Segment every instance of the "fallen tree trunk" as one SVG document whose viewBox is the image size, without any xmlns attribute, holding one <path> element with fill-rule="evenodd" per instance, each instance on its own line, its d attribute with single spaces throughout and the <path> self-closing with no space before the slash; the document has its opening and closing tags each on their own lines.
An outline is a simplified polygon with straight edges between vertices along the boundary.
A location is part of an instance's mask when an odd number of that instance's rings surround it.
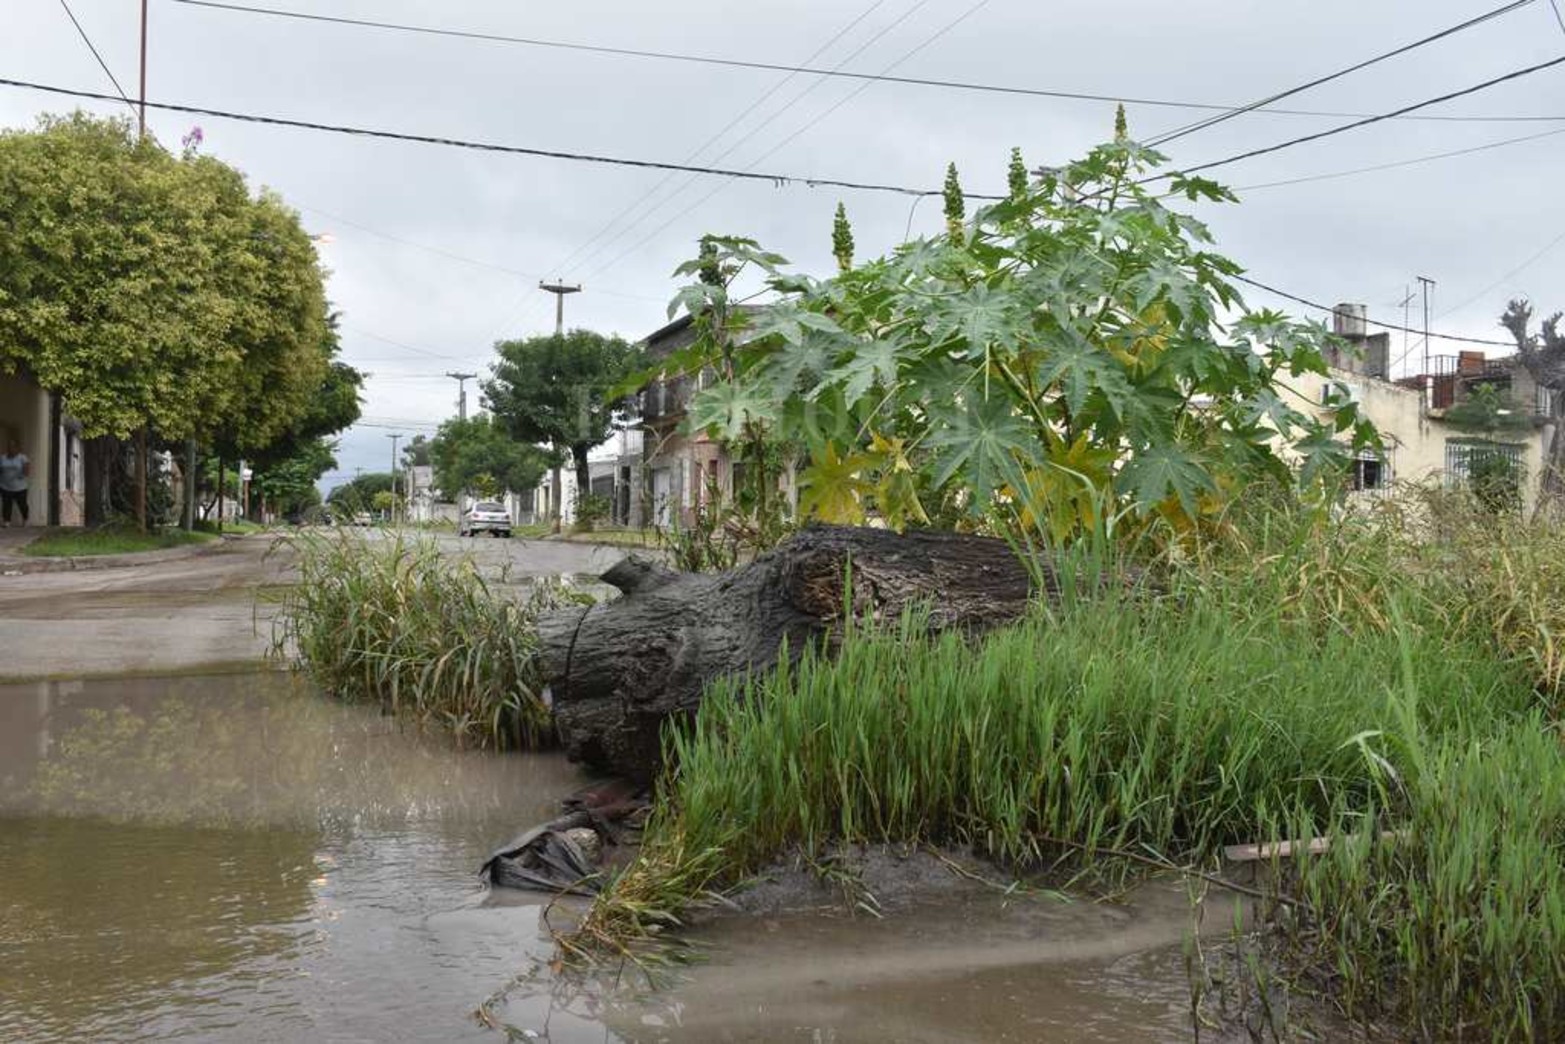
<svg viewBox="0 0 1565 1044">
<path fill-rule="evenodd" d="M 601 579 L 623 592 L 621 599 L 550 614 L 540 621 L 539 665 L 549 687 L 558 732 L 571 759 L 642 781 L 653 779 L 661 765 L 660 733 L 665 721 L 692 716 L 709 681 L 773 667 L 784 644 L 793 656 L 810 644 L 830 641 L 849 606 L 856 619 L 893 620 L 909 607 L 926 609 L 931 630 L 981 631 L 1021 616 L 1033 594 L 1032 576 L 1004 541 L 941 531 L 899 533 L 867 528 L 813 526 L 743 566 L 722 574 L 682 574 L 634 556 L 612 567 Z M 1056 589 L 1053 572 L 1046 567 L 1041 575 L 1051 595 Z"/>
</svg>

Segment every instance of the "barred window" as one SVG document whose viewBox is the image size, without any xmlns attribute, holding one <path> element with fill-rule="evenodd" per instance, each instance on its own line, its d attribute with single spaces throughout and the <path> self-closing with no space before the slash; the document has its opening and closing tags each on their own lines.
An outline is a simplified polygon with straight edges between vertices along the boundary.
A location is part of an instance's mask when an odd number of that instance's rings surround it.
<svg viewBox="0 0 1565 1044">
<path fill-rule="evenodd" d="M 1446 475 L 1449 484 L 1458 485 L 1465 483 L 1473 474 L 1475 470 L 1481 470 L 1485 465 L 1504 460 L 1519 476 L 1523 468 L 1522 445 L 1513 443 L 1507 443 L 1477 438 L 1452 438 L 1446 440 Z"/>
</svg>

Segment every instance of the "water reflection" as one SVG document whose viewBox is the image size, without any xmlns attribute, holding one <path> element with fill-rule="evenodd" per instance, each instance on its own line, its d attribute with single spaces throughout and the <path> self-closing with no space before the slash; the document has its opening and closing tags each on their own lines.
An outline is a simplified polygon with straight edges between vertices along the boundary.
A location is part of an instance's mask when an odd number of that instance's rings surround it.
<svg viewBox="0 0 1565 1044">
<path fill-rule="evenodd" d="M 32 684 L 0 687 L 0 1040 L 153 1039 L 453 1039 L 484 1034 L 467 1016 L 482 995 L 509 978 L 531 952 L 548 952 L 532 896 L 491 904 L 473 872 L 493 842 L 546 817 L 581 779 L 556 756 L 499 756 L 455 750 L 444 739 L 406 734 L 390 717 L 317 699 L 286 674 Z"/>
</svg>

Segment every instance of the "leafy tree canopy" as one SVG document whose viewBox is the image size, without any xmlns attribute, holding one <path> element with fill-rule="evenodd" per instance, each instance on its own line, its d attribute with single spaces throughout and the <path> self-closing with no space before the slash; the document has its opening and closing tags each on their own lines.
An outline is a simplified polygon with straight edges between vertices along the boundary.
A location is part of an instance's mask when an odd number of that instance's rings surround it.
<svg viewBox="0 0 1565 1044">
<path fill-rule="evenodd" d="M 259 496 L 271 510 L 283 515 L 288 515 L 319 504 L 321 500 L 316 484 L 321 476 L 337 466 L 332 445 L 324 439 L 317 438 L 297 445 L 293 454 L 255 467 L 251 484 L 252 496 Z"/>
<path fill-rule="evenodd" d="M 1164 205 L 1168 194 L 1221 203 L 1235 198 L 1215 182 L 1176 174 L 1150 181 L 1164 157 L 1121 134 L 1074 164 L 1019 185 L 1010 165 L 1010 196 L 966 219 L 954 170 L 947 173 L 945 234 L 914 241 L 827 281 L 784 273 L 784 260 L 741 238 L 706 237 L 702 254 L 679 271 L 724 273 L 720 286 L 705 278 L 684 288 L 675 302 L 697 315 L 700 337 L 669 364 L 692 374 L 710 366 L 721 378 L 694 396 L 689 425 L 733 442 L 764 436 L 805 449 L 802 507 L 807 516 L 857 522 L 873 509 L 898 526 L 954 511 L 972 524 L 1031 528 L 1058 540 L 1097 522 L 1158 514 L 1184 528 L 1216 513 L 1244 480 L 1260 476 L 1313 482 L 1339 472 L 1347 450 L 1378 439 L 1344 396 L 1325 422 L 1287 405 L 1284 385 L 1301 374 L 1326 374 L 1324 327 L 1249 308 L 1229 279 L 1242 269 L 1214 251 L 1205 225 Z M 759 270 L 781 299 L 758 315 L 728 306 L 729 285 L 745 270 Z"/>
<path fill-rule="evenodd" d="M 423 434 L 413 435 L 411 440 L 404 446 L 402 453 L 402 463 L 404 467 L 422 467 L 431 465 L 430 448 L 430 440 Z"/>
<path fill-rule="evenodd" d="M 327 503 L 334 508 L 348 512 L 368 510 L 376 494 L 381 492 L 390 493 L 394 478 L 391 472 L 368 472 L 333 488 L 327 497 Z"/>
<path fill-rule="evenodd" d="M 550 463 L 549 455 L 532 444 L 516 441 L 494 418 L 481 414 L 465 421 L 452 419 L 445 422 L 429 445 L 429 454 L 434 470 L 434 484 L 448 499 L 455 500 L 466 490 L 480 496 L 495 496 L 506 490 L 521 491 L 535 487 Z"/>
<path fill-rule="evenodd" d="M 0 133 L 0 332 L 0 372 L 27 370 L 45 387 L 61 393 L 88 435 L 126 435 L 146 424 L 170 440 L 214 434 L 224 418 L 238 418 L 236 439 L 257 448 L 287 429 L 319 388 L 327 366 L 324 295 L 314 249 L 295 216 L 273 196 L 252 197 L 239 172 L 211 158 L 171 155 L 149 140 L 138 140 L 127 122 L 78 115 L 45 119 L 36 131 Z"/>
<path fill-rule="evenodd" d="M 498 359 L 491 367 L 492 377 L 481 385 L 486 403 L 496 422 L 521 442 L 547 444 L 560 453 L 569 452 L 576 470 L 579 491 L 589 489 L 587 451 L 610 435 L 614 415 L 624 399 L 612 393 L 637 368 L 641 355 L 639 348 L 617 338 L 578 328 L 559 336 L 541 336 L 497 344 Z"/>
</svg>

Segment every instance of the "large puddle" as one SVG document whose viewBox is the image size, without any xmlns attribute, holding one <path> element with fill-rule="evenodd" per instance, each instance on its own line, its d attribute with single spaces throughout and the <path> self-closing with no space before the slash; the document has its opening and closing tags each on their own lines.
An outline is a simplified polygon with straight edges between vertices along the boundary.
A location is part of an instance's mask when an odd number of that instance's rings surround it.
<svg viewBox="0 0 1565 1044">
<path fill-rule="evenodd" d="M 409 734 L 376 712 L 317 699 L 286 674 L 0 685 L 0 1040 L 436 1041 L 505 1039 L 471 1018 L 478 1003 L 551 954 L 541 897 L 483 891 L 473 871 L 496 842 L 554 814 L 558 799 L 584 780 L 558 756 L 481 754 Z M 628 971 L 618 989 L 524 980 L 493 1010 L 522 1039 L 565 1041 L 1176 1041 L 1191 1037 L 1182 941 L 1191 923 L 1186 891 L 1170 884 L 1151 886 L 1129 907 L 1002 895 L 980 889 L 937 904 L 892 910 L 885 919 L 824 912 L 723 917 L 697 933 L 707 957 L 671 988 L 651 993 Z"/>
</svg>

